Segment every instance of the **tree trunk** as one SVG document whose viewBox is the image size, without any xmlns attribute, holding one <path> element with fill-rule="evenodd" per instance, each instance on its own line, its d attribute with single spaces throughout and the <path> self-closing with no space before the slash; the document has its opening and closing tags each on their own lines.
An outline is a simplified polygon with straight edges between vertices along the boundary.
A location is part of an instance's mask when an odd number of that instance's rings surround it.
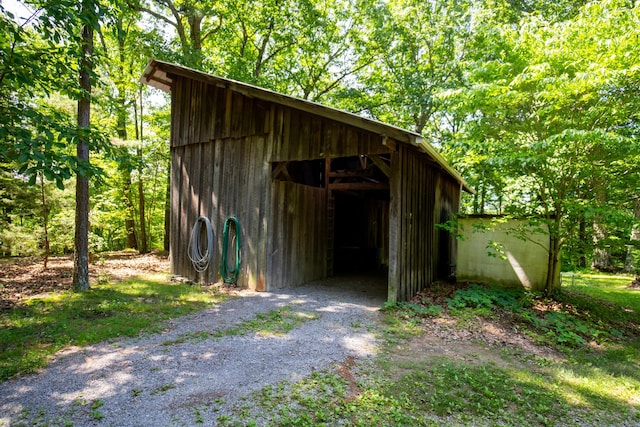
<svg viewBox="0 0 640 427">
<path fill-rule="evenodd" d="M 613 271 L 613 265 L 611 259 L 611 255 L 604 243 L 608 237 L 608 233 L 604 221 L 604 216 L 598 212 L 594 217 L 593 230 L 594 254 L 592 264 L 592 268 L 601 271 Z M 598 186 L 595 191 L 596 195 L 596 200 L 597 206 L 601 208 L 606 206 L 606 195 L 602 186 Z"/>
<path fill-rule="evenodd" d="M 146 230 L 145 211 L 145 201 L 143 183 L 143 152 L 142 148 L 143 140 L 143 104 L 142 87 L 141 85 L 139 94 L 140 102 L 140 112 L 138 134 L 140 144 L 137 150 L 138 161 L 139 165 L 138 182 L 139 218 L 140 227 L 139 252 L 144 254 L 148 252 L 148 242 Z"/>
<path fill-rule="evenodd" d="M 559 277 L 560 264 L 562 245 L 559 235 L 561 227 L 562 212 L 557 206 L 555 210 L 556 214 L 554 218 L 548 216 L 547 218 L 549 222 L 549 245 L 547 271 L 545 283 L 544 294 L 548 296 L 552 294 L 554 290 L 560 286 Z"/>
<path fill-rule="evenodd" d="M 145 216 L 145 202 L 142 173 L 140 172 L 138 175 L 138 184 L 139 206 L 139 215 L 140 231 L 139 252 L 143 254 L 148 252 L 146 225 Z M 140 147 L 138 153 L 141 158 L 142 156 L 142 150 Z"/>
<path fill-rule="evenodd" d="M 88 243 L 89 223 L 89 186 L 88 177 L 78 172 L 77 177 L 76 190 L 75 234 L 74 241 L 74 265 L 72 282 L 75 291 L 84 291 L 90 289 L 89 280 L 89 247 Z M 87 133 L 79 138 L 76 149 L 80 161 L 89 161 L 89 149 L 86 139 L 90 124 L 92 56 L 93 52 L 93 29 L 90 24 L 84 23 L 82 29 L 82 55 L 80 61 L 80 74 L 79 83 L 83 93 L 78 102 L 78 115 L 77 122 L 79 130 Z M 89 1 L 85 0 L 82 6 L 84 16 L 90 13 L 88 5 Z"/>
<path fill-rule="evenodd" d="M 557 286 L 556 280 L 558 272 L 560 255 L 560 248 L 557 236 L 550 235 L 549 250 L 547 273 L 545 284 L 544 294 L 548 296 L 552 294 L 553 291 Z"/>
<path fill-rule="evenodd" d="M 132 184 L 130 171 L 125 167 L 122 172 L 124 200 L 126 215 L 125 219 L 126 237 L 126 248 L 138 249 L 138 243 L 135 229 L 134 208 L 131 198 L 131 188 Z"/>
<path fill-rule="evenodd" d="M 587 268 L 586 247 L 585 243 L 587 238 L 586 227 L 586 221 L 584 217 L 581 217 L 579 221 L 579 256 L 577 264 L 578 268 Z"/>
<path fill-rule="evenodd" d="M 131 181 L 131 170 L 126 164 L 119 167 L 122 179 L 122 184 L 123 200 L 125 212 L 126 248 L 138 249 L 137 239 L 135 230 L 134 207 L 132 202 L 131 191 L 132 182 Z M 123 94 L 119 99 L 118 106 L 118 110 L 117 132 L 120 139 L 127 140 L 126 121 L 126 101 Z M 129 156 L 128 148 L 122 148 L 127 151 L 127 156 Z"/>
<path fill-rule="evenodd" d="M 49 211 L 46 199 L 45 188 L 45 182 L 44 177 L 41 172 L 40 176 L 41 190 L 42 218 L 44 233 L 44 255 L 43 268 L 46 270 L 48 266 L 48 259 L 50 255 L 50 245 L 48 231 L 48 227 Z"/>
<path fill-rule="evenodd" d="M 126 239 L 125 248 L 138 249 L 137 239 L 135 230 L 134 209 L 131 193 L 131 169 L 125 164 L 120 167 L 122 180 L 123 201 L 125 209 L 125 221 Z M 119 138 L 125 141 L 128 139 L 127 126 L 127 102 L 125 84 L 121 82 L 116 82 L 118 93 L 116 108 L 117 110 L 117 117 L 116 130 Z M 119 18 L 116 23 L 118 27 L 117 35 L 118 41 L 118 53 L 119 67 L 118 71 L 120 76 L 125 75 L 124 65 L 126 61 L 126 33 L 123 28 L 122 18 Z M 126 153 L 129 157 L 129 152 L 126 146 L 122 149 L 127 151 Z"/>
</svg>

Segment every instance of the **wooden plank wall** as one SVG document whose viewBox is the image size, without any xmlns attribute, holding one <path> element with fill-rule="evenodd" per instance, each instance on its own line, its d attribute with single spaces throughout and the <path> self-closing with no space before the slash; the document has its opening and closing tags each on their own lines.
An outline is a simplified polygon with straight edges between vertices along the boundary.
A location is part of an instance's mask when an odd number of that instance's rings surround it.
<svg viewBox="0 0 640 427">
<path fill-rule="evenodd" d="M 242 260 L 239 284 L 254 289 L 262 289 L 265 285 L 265 274 L 266 246 L 263 242 L 269 229 L 265 220 L 269 190 L 262 184 L 268 179 L 269 169 L 263 160 L 265 145 L 263 136 L 241 139 L 219 140 L 209 143 L 183 145 L 172 149 L 172 175 L 171 258 L 172 272 L 192 280 L 211 282 L 218 280 L 223 226 L 227 217 L 234 216 L 239 220 L 242 233 Z M 215 236 L 213 260 L 208 270 L 202 275 L 197 275 L 188 256 L 192 228 L 200 215 L 210 219 Z"/>
<path fill-rule="evenodd" d="M 438 267 L 455 254 L 455 247 L 447 246 L 448 255 L 438 255 L 440 236 L 433 225 L 450 211 L 457 211 L 460 188 L 422 153 L 409 146 L 391 141 L 389 145 L 382 145 L 382 136 L 283 106 L 247 97 L 226 88 L 176 76 L 172 87 L 171 244 L 171 272 L 191 279 L 212 282 L 219 278 L 222 227 L 225 219 L 232 215 L 239 219 L 242 229 L 242 264 L 239 285 L 261 290 L 290 286 L 325 277 L 327 257 L 327 199 L 325 190 L 292 183 L 272 180 L 269 162 L 390 153 L 389 146 L 398 147 L 391 155 L 391 196 L 387 216 L 382 212 L 379 220 L 388 222 L 388 245 L 382 239 L 381 256 L 388 255 L 390 301 L 407 299 L 439 277 Z M 199 215 L 207 216 L 212 222 L 216 241 L 212 263 L 205 274 L 197 276 L 188 257 L 191 230 Z"/>
<path fill-rule="evenodd" d="M 172 273 L 194 280 L 212 282 L 219 279 L 219 272 L 223 225 L 228 216 L 238 217 L 242 231 L 242 255 L 241 272 L 238 284 L 255 289 L 264 289 L 266 279 L 266 236 L 269 231 L 266 219 L 271 188 L 263 184 L 270 181 L 270 172 L 265 129 L 268 110 L 222 89 L 186 79 L 178 79 L 173 89 L 172 109 L 171 226 L 170 252 Z M 197 275 L 188 256 L 190 238 L 194 224 L 199 216 L 207 216 L 211 221 L 215 236 L 214 254 L 209 269 L 203 274 Z M 253 116 L 257 109 L 264 117 Z M 233 114 L 227 110 L 230 105 L 233 110 Z"/>
<path fill-rule="evenodd" d="M 270 217 L 271 225 L 271 234 L 269 240 L 268 275 L 269 289 L 284 288 L 319 279 L 326 277 L 326 258 L 327 254 L 326 239 L 326 190 L 284 181 L 273 181 L 272 215 Z"/>
<path fill-rule="evenodd" d="M 459 213 L 460 195 L 461 190 L 460 184 L 444 174 L 440 174 L 436 191 L 436 223 L 444 223 L 449 220 L 453 219 L 453 215 Z M 437 247 L 435 253 L 437 257 L 436 264 L 437 262 L 436 280 L 445 280 L 451 272 L 451 265 L 456 264 L 457 254 L 457 241 L 455 236 L 440 228 L 437 232 Z"/>
<path fill-rule="evenodd" d="M 202 143 L 224 138 L 239 138 L 256 135 L 262 135 L 268 132 L 268 126 L 270 107 L 268 103 L 244 96 L 229 89 L 186 78 L 176 77 L 172 89 L 172 118 L 171 145 L 175 147 L 196 143 Z"/>
<path fill-rule="evenodd" d="M 450 260 L 450 253 L 440 255 L 441 239 L 450 237 L 436 228 L 435 224 L 441 221 L 443 209 L 448 212 L 458 206 L 453 201 L 459 199 L 460 186 L 444 185 L 447 181 L 440 169 L 435 166 L 426 155 L 404 145 L 398 145 L 398 150 L 392 157 L 390 228 L 389 292 L 388 301 L 404 301 L 410 299 L 419 291 L 438 279 L 443 271 L 447 271 Z"/>
<path fill-rule="evenodd" d="M 389 259 L 389 200 L 366 199 L 368 215 L 367 228 L 367 236 L 366 247 L 370 248 L 374 248 L 378 249 L 377 260 L 380 263 L 379 268 L 383 268 L 388 267 Z"/>
<path fill-rule="evenodd" d="M 353 156 L 361 154 L 380 154 L 389 153 L 390 149 L 383 145 L 381 136 L 327 119 L 279 105 L 272 105 L 271 113 L 274 119 L 273 130 L 273 151 L 270 161 L 295 161 Z"/>
</svg>

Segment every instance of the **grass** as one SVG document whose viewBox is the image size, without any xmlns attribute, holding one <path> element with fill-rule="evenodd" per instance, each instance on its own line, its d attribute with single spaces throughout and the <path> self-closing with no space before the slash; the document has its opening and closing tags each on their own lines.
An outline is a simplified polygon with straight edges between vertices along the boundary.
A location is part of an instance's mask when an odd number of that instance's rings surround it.
<svg viewBox="0 0 640 427">
<path fill-rule="evenodd" d="M 562 289 L 564 294 L 566 294 L 573 298 L 582 299 L 593 298 L 599 303 L 603 302 L 621 309 L 627 313 L 631 311 L 636 315 L 640 315 L 640 289 L 631 289 L 627 286 L 633 281 L 633 276 L 621 275 L 581 274 L 571 278 L 565 278 Z"/>
<path fill-rule="evenodd" d="M 254 318 L 244 320 L 235 325 L 234 327 L 217 331 L 214 336 L 218 337 L 246 335 L 252 333 L 262 336 L 284 336 L 293 329 L 303 323 L 312 320 L 318 319 L 318 314 L 304 311 L 296 310 L 294 306 L 288 305 L 263 313 L 256 314 Z"/>
<path fill-rule="evenodd" d="M 97 285 L 87 292 L 79 293 L 69 291 L 28 299 L 24 305 L 7 312 L 0 314 L 0 382 L 15 375 L 33 372 L 45 366 L 50 356 L 57 351 L 70 345 L 83 346 L 123 336 L 134 336 L 142 332 L 153 332 L 161 330 L 164 320 L 196 311 L 221 301 L 226 297 L 212 289 L 192 285 L 167 282 L 165 274 L 127 280 L 119 283 L 105 283 Z"/>
<path fill-rule="evenodd" d="M 615 277 L 582 277 L 551 301 L 534 295 L 476 286 L 460 290 L 439 305 L 426 301 L 385 306 L 385 327 L 378 333 L 386 339 L 382 351 L 370 365 L 361 364 L 353 369 L 358 381 L 354 391 L 353 380 L 340 374 L 345 367 L 317 372 L 295 383 L 285 382 L 265 387 L 237 407 L 233 415 L 226 414 L 214 420 L 220 426 L 333 426 L 405 425 L 420 426 L 511 426 L 596 425 L 603 426 L 640 425 L 640 332 L 639 291 L 626 288 L 628 281 Z M 451 354 L 428 356 L 426 350 L 413 350 L 409 343 L 425 334 L 425 324 L 433 319 L 454 321 L 457 330 L 478 328 L 480 319 L 500 320 L 546 347 L 556 349 L 545 355 L 530 354 L 519 348 L 491 345 L 470 341 L 452 346 Z M 462 357 L 453 350 L 469 347 L 474 357 Z"/>
<path fill-rule="evenodd" d="M 212 337 L 239 336 L 254 333 L 260 336 L 283 336 L 299 325 L 307 321 L 314 320 L 320 317 L 315 313 L 311 313 L 303 311 L 295 310 L 293 306 L 288 305 L 270 311 L 265 313 L 258 313 L 252 318 L 240 322 L 233 327 L 212 332 L 208 331 L 199 331 L 186 333 L 173 340 L 167 340 L 161 344 L 167 346 L 189 342 L 198 342 Z"/>
</svg>

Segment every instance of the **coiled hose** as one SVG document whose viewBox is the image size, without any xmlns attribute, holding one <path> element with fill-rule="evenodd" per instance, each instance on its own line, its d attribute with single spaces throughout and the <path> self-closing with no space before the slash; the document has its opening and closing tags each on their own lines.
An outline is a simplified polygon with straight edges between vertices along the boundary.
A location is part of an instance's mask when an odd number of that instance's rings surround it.
<svg viewBox="0 0 640 427">
<path fill-rule="evenodd" d="M 196 272 L 200 273 L 205 271 L 208 267 L 213 255 L 213 244 L 214 240 L 212 226 L 210 220 L 206 217 L 200 216 L 196 221 L 192 230 L 190 240 L 190 244 L 188 252 L 189 259 L 190 259 Z M 206 228 L 206 239 L 207 237 L 206 248 L 204 251 L 201 242 L 201 228 L 204 224 Z"/>
<path fill-rule="evenodd" d="M 220 273 L 224 283 L 236 283 L 240 272 L 241 255 L 240 251 L 241 245 L 241 233 L 240 224 L 237 218 L 233 216 L 229 216 L 226 220 L 224 224 L 222 246 L 222 255 L 220 269 Z M 229 249 L 230 243 L 235 245 L 235 261 L 233 266 L 229 266 Z M 234 231 L 230 241 L 230 234 L 231 225 L 233 225 Z"/>
</svg>

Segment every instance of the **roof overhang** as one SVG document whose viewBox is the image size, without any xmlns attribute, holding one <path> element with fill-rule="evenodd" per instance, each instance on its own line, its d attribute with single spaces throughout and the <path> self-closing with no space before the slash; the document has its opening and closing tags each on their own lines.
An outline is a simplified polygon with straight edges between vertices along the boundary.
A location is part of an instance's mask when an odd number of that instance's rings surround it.
<svg viewBox="0 0 640 427">
<path fill-rule="evenodd" d="M 226 88 L 250 97 L 276 103 L 369 131 L 416 147 L 428 155 L 451 176 L 460 183 L 462 189 L 471 193 L 475 193 L 458 172 L 453 169 L 433 146 L 424 140 L 420 134 L 341 110 L 333 108 L 314 102 L 286 95 L 248 84 L 237 81 L 216 76 L 176 64 L 150 59 L 140 79 L 141 83 L 157 88 L 167 93 L 171 93 L 174 76 L 180 76 Z"/>
</svg>

